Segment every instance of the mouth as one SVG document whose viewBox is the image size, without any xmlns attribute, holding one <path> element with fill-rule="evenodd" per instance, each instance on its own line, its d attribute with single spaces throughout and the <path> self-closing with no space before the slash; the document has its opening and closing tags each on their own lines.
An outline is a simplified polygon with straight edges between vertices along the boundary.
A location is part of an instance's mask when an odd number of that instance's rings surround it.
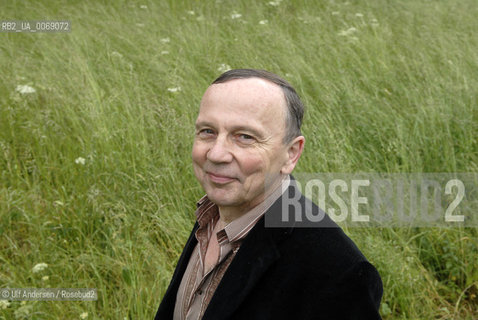
<svg viewBox="0 0 478 320">
<path fill-rule="evenodd" d="M 207 175 L 210 181 L 216 184 L 226 184 L 231 182 L 235 180 L 236 179 L 228 176 L 227 176 L 216 174 L 214 174 L 210 172 L 206 172 Z"/>
</svg>

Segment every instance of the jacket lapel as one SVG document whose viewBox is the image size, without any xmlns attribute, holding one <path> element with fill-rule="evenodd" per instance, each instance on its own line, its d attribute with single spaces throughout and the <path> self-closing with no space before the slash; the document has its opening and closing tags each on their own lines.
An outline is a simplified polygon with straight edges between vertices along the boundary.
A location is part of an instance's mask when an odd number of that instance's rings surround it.
<svg viewBox="0 0 478 320">
<path fill-rule="evenodd" d="M 155 320 L 163 319 L 168 318 L 172 318 L 174 310 L 177 292 L 183 276 L 187 267 L 189 260 L 194 249 L 197 243 L 197 240 L 195 236 L 195 233 L 198 228 L 198 223 L 196 222 L 188 240 L 181 255 L 179 259 L 171 281 L 169 286 L 162 300 L 155 318 Z"/>
</svg>

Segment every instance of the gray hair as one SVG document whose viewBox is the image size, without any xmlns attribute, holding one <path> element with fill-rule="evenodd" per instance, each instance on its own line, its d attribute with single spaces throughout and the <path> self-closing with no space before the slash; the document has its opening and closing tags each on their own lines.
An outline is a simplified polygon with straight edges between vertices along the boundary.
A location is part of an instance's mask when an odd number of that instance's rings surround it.
<svg viewBox="0 0 478 320">
<path fill-rule="evenodd" d="M 296 91 L 287 81 L 275 74 L 264 70 L 252 69 L 234 69 L 225 72 L 212 82 L 212 84 L 217 84 L 222 83 L 236 79 L 257 78 L 264 79 L 277 85 L 282 89 L 285 99 L 287 107 L 286 118 L 286 134 L 284 138 L 284 143 L 289 143 L 295 138 L 301 135 L 301 126 L 305 108 Z"/>
</svg>

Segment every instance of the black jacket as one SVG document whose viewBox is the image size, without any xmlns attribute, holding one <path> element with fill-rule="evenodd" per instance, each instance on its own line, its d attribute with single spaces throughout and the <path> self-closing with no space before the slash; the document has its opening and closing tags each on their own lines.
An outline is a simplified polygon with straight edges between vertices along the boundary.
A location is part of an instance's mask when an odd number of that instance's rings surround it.
<svg viewBox="0 0 478 320">
<path fill-rule="evenodd" d="M 300 223 L 296 222 L 280 228 L 271 228 L 268 221 L 278 221 L 282 215 L 282 196 L 264 213 L 270 220 L 260 219 L 246 237 L 222 279 L 205 312 L 203 320 L 236 319 L 246 320 L 255 319 L 323 319 L 327 320 L 338 319 L 381 319 L 378 310 L 382 294 L 382 283 L 378 272 L 366 259 L 351 240 L 344 233 L 327 215 L 313 227 L 304 228 Z M 157 312 L 155 320 L 172 320 L 177 291 L 191 255 L 197 242 L 194 234 L 198 226 L 196 223 L 179 260 L 171 282 Z M 306 199 L 300 194 L 300 216 L 305 217 Z M 292 182 L 287 192 L 291 195 L 297 191 Z M 316 214 L 321 210 L 313 204 L 308 207 Z M 292 206 L 288 210 L 295 210 Z"/>
</svg>

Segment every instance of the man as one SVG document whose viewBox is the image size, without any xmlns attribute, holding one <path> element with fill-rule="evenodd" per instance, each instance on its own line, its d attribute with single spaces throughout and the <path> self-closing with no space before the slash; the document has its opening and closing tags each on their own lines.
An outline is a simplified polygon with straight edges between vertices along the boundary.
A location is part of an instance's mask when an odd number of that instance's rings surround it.
<svg viewBox="0 0 478 320">
<path fill-rule="evenodd" d="M 382 284 L 377 271 L 365 258 L 349 238 L 324 213 L 322 221 L 313 228 L 299 228 L 294 223 L 278 227 L 267 227 L 267 217 L 275 221 L 281 218 L 284 210 L 293 211 L 289 217 L 304 216 L 305 210 L 322 211 L 300 194 L 291 173 L 303 151 L 305 140 L 300 131 L 304 108 L 295 90 L 287 82 L 276 75 L 263 70 L 239 69 L 225 72 L 206 90 L 200 105 L 192 154 L 194 172 L 206 194 L 198 203 L 196 223 L 180 258 L 171 282 L 154 319 L 176 319 L 180 320 L 207 319 L 380 319 L 378 309 L 382 293 Z M 284 206 L 286 199 L 298 199 L 299 206 Z"/>
</svg>

